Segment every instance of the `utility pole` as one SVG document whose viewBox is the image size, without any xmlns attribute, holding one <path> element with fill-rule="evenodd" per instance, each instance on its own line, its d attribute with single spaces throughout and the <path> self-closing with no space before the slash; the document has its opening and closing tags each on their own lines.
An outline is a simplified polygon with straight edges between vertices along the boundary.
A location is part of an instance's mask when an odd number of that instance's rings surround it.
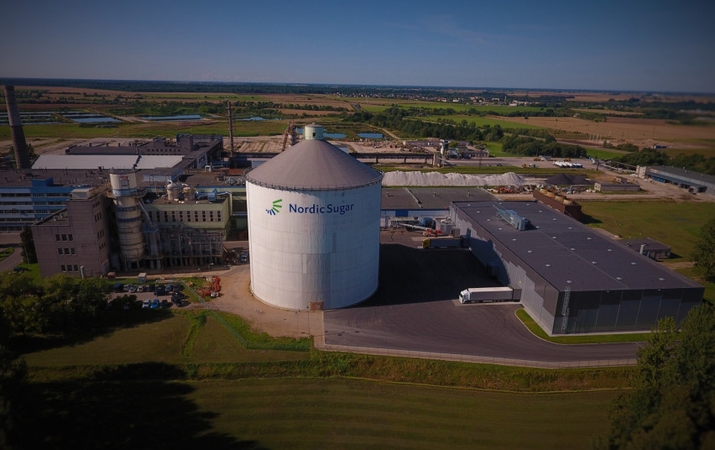
<svg viewBox="0 0 715 450">
<path fill-rule="evenodd" d="M 230 156 L 233 157 L 234 149 L 233 127 L 233 121 L 231 103 L 229 99 L 227 108 L 228 112 L 229 128 L 230 152 Z"/>
</svg>

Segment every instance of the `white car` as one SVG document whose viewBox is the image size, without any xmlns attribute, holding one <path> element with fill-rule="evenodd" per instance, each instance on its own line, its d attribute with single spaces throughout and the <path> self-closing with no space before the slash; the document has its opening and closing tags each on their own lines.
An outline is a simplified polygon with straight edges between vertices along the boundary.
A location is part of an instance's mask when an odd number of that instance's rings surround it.
<svg viewBox="0 0 715 450">
<path fill-rule="evenodd" d="M 151 305 L 151 301 L 147 299 L 143 301 L 142 306 L 143 309 L 149 309 Z"/>
</svg>

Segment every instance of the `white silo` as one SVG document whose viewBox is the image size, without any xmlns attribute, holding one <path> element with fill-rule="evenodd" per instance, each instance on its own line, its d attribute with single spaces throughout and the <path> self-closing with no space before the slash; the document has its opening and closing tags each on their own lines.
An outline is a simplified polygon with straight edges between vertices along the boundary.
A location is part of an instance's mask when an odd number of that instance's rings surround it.
<svg viewBox="0 0 715 450">
<path fill-rule="evenodd" d="M 306 139 L 249 172 L 246 177 L 249 235 L 251 290 L 256 297 L 267 303 L 278 307 L 295 310 L 340 308 L 360 302 L 374 293 L 378 285 L 379 255 L 379 225 L 382 175 L 327 142 L 312 137 L 322 135 L 322 127 L 312 124 L 309 132 L 305 133 Z"/>
<path fill-rule="evenodd" d="M 120 251 L 126 267 L 131 269 L 131 265 L 143 259 L 145 255 L 145 250 L 142 231 L 142 221 L 141 198 L 145 193 L 143 189 L 138 188 L 135 171 L 115 171 L 110 173 L 111 192 L 110 197 L 114 200 Z"/>
</svg>

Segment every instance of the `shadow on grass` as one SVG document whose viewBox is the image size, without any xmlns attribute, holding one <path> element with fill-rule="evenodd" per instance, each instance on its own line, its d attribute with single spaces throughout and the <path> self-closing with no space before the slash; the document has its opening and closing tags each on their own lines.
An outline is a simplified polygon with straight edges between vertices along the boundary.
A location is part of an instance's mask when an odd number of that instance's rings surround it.
<svg viewBox="0 0 715 450">
<path fill-rule="evenodd" d="M 23 418 L 20 430 L 21 448 L 134 449 L 263 449 L 256 441 L 240 441 L 229 435 L 212 431 L 212 421 L 218 414 L 200 410 L 189 397 L 195 387 L 179 382 L 185 375 L 181 368 L 161 363 L 147 363 L 114 368 L 100 371 L 90 379 L 30 383 L 23 411 Z"/>
<path fill-rule="evenodd" d="M 586 214 L 582 211 L 579 219 L 581 223 L 588 225 L 600 224 L 603 222 L 602 221 L 590 215 Z"/>
<path fill-rule="evenodd" d="M 23 354 L 46 350 L 59 347 L 78 345 L 91 341 L 100 336 L 107 336 L 118 330 L 136 327 L 140 325 L 159 322 L 173 317 L 172 313 L 166 310 L 151 310 L 134 309 L 126 311 L 117 311 L 111 310 L 103 311 L 91 321 L 77 327 L 74 331 L 63 334 L 39 335 L 16 335 L 10 338 L 9 345 L 14 351 Z"/>
</svg>

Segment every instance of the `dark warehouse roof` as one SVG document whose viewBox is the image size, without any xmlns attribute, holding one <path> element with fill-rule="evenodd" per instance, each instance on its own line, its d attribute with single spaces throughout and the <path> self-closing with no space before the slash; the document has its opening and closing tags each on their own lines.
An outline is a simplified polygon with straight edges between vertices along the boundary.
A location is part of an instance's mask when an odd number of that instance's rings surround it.
<svg viewBox="0 0 715 450">
<path fill-rule="evenodd" d="M 620 243 L 606 237 L 575 220 L 536 202 L 461 202 L 454 204 L 472 221 L 487 230 L 493 241 L 499 242 L 556 288 L 563 291 L 568 285 L 573 291 L 592 291 L 700 287 L 697 283 L 624 246 Z M 498 216 L 496 207 L 513 210 L 530 221 L 530 226 L 524 231 L 519 231 Z"/>
</svg>

